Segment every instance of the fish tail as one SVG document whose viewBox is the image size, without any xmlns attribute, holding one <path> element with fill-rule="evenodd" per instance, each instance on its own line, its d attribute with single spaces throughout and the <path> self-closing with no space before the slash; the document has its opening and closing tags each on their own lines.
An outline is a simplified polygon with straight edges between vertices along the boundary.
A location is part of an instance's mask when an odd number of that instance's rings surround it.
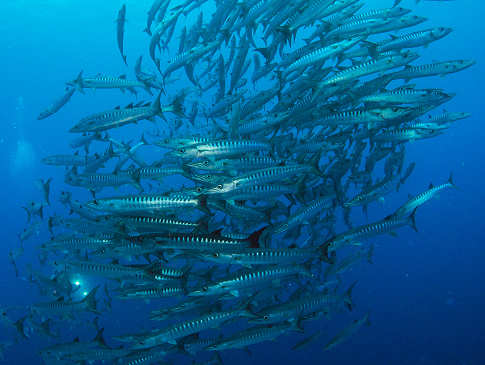
<svg viewBox="0 0 485 365">
<path fill-rule="evenodd" d="M 183 103 L 184 103 L 185 95 L 186 94 L 181 94 L 175 98 L 172 104 L 172 113 L 180 117 L 185 117 Z"/>
<path fill-rule="evenodd" d="M 448 182 L 452 187 L 457 188 L 457 187 L 454 182 L 453 177 L 453 172 L 450 172 L 450 173 L 449 177 Z"/>
<path fill-rule="evenodd" d="M 83 75 L 83 70 L 81 70 L 77 77 L 73 82 L 74 85 L 76 89 L 77 90 L 83 94 L 84 94 L 84 90 Z"/>
<path fill-rule="evenodd" d="M 409 214 L 408 221 L 410 226 L 417 232 L 418 232 L 417 225 L 416 226 L 415 214 L 417 209 L 416 207 L 410 215 Z"/>
<path fill-rule="evenodd" d="M 87 310 L 97 314 L 101 314 L 100 313 L 97 308 L 97 304 L 95 296 L 98 289 L 99 289 L 99 285 L 92 289 L 91 291 L 82 301 L 85 305 Z"/>
<path fill-rule="evenodd" d="M 211 216 L 213 215 L 211 211 L 208 209 L 207 202 L 207 196 L 205 195 L 200 195 L 198 198 L 198 208 L 205 213 Z"/>
<path fill-rule="evenodd" d="M 357 281 L 356 281 L 350 285 L 345 294 L 344 301 L 350 312 L 353 308 L 352 294 L 352 291 L 355 286 L 357 283 Z"/>
<path fill-rule="evenodd" d="M 250 246 L 253 248 L 259 248 L 260 246 L 260 242 L 259 244 L 260 238 L 263 233 L 269 226 L 268 225 L 252 233 L 247 239 L 250 243 Z"/>
</svg>

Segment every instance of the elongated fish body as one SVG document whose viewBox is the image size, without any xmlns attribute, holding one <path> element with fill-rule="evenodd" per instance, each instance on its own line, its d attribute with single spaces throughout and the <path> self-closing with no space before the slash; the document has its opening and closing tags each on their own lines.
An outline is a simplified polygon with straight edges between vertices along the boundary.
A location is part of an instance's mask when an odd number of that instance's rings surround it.
<svg viewBox="0 0 485 365">
<path fill-rule="evenodd" d="M 371 19 L 366 19 L 351 21 L 343 24 L 330 32 L 326 36 L 326 38 L 331 39 L 335 39 L 350 38 L 360 36 L 364 36 L 379 32 L 374 29 L 389 23 L 393 20 L 392 19 L 380 18 L 369 18 Z"/>
<path fill-rule="evenodd" d="M 135 123 L 141 120 L 154 118 L 157 113 L 151 106 L 146 106 L 144 107 L 137 107 L 121 109 L 114 109 L 99 113 L 94 114 L 80 120 L 78 124 L 71 128 L 69 132 L 92 132 L 103 131 L 123 126 L 131 123 Z"/>
<path fill-rule="evenodd" d="M 302 68 L 304 68 L 313 64 L 317 64 L 336 56 L 342 52 L 352 47 L 356 44 L 362 39 L 359 38 L 356 38 L 348 40 L 344 40 L 322 48 L 320 48 L 309 53 L 300 58 L 291 64 L 285 71 L 288 74 L 293 71 Z"/>
<path fill-rule="evenodd" d="M 344 207 L 352 207 L 357 206 L 366 205 L 382 197 L 388 193 L 392 190 L 395 189 L 398 183 L 398 177 L 387 179 L 383 179 L 383 181 L 372 186 L 365 191 L 355 196 L 348 201 L 344 203 Z"/>
<path fill-rule="evenodd" d="M 162 6 L 163 2 L 168 3 L 170 2 L 166 0 L 154 0 L 148 12 L 147 13 L 147 25 L 144 31 L 150 35 L 151 35 L 151 26 L 156 16 L 156 15 Z"/>
<path fill-rule="evenodd" d="M 294 321 L 300 318 L 319 312 L 326 311 L 327 313 L 341 305 L 346 304 L 350 307 L 352 304 L 351 295 L 353 284 L 345 294 L 339 295 L 335 293 L 322 293 L 304 296 L 302 298 L 290 301 L 284 304 L 279 304 L 265 308 L 258 312 L 258 318 L 251 320 L 251 323 L 268 324 L 272 324 L 290 320 Z"/>
<path fill-rule="evenodd" d="M 428 122 L 432 123 L 443 124 L 455 122 L 455 121 L 467 118 L 471 116 L 471 114 L 466 112 L 445 112 L 443 113 L 435 116 L 429 117 Z"/>
<path fill-rule="evenodd" d="M 165 343 L 175 344 L 177 339 L 208 329 L 215 328 L 228 321 L 243 317 L 248 317 L 252 316 L 248 312 L 241 310 L 210 313 L 194 319 L 178 323 L 177 323 L 162 330 L 158 330 L 145 336 L 134 344 L 133 349 L 141 349 L 153 347 Z"/>
<path fill-rule="evenodd" d="M 417 104 L 436 103 L 449 97 L 449 95 L 440 90 L 430 89 L 421 90 L 411 89 L 404 89 L 406 88 L 393 91 L 384 92 L 367 96 L 362 98 L 361 101 L 365 103 L 374 103 L 387 105 L 392 104 Z"/>
<path fill-rule="evenodd" d="M 92 162 L 97 158 L 92 157 L 77 155 L 52 155 L 42 159 L 42 163 L 47 165 L 56 166 L 76 166 L 83 167 Z"/>
<path fill-rule="evenodd" d="M 142 167 L 144 168 L 139 168 L 131 173 L 139 179 L 144 179 L 159 180 L 163 178 L 168 176 L 179 175 L 184 175 L 185 171 L 179 167 Z"/>
<path fill-rule="evenodd" d="M 271 145 L 265 142 L 238 140 L 221 140 L 203 144 L 199 144 L 188 148 L 182 148 L 177 151 L 173 151 L 173 155 L 184 158 L 224 158 L 234 156 L 242 155 L 247 153 L 263 151 L 271 151 Z"/>
<path fill-rule="evenodd" d="M 128 80 L 124 74 L 118 77 L 109 76 L 100 74 L 94 77 L 83 78 L 83 72 L 81 72 L 76 79 L 67 84 L 74 87 L 78 90 L 83 93 L 85 88 L 92 89 L 119 89 L 123 91 L 127 90 L 135 94 L 136 94 L 136 88 L 146 88 L 146 85 L 144 83 L 134 80 Z"/>
<path fill-rule="evenodd" d="M 125 64 L 126 66 L 127 62 L 127 58 L 125 54 L 124 53 L 124 35 L 126 19 L 126 6 L 124 3 L 119 11 L 117 19 L 116 21 L 117 23 L 117 41 L 119 50 Z"/>
<path fill-rule="evenodd" d="M 394 50 L 400 50 L 404 48 L 411 48 L 416 47 L 425 46 L 432 42 L 440 39 L 451 33 L 452 29 L 450 28 L 438 27 L 440 28 L 435 28 L 407 34 L 397 37 L 393 37 L 390 41 L 383 44 L 378 47 L 378 52 L 380 53 L 389 51 Z"/>
<path fill-rule="evenodd" d="M 113 223 L 123 228 L 123 230 L 130 232 L 137 232 L 146 233 L 151 232 L 155 233 L 160 232 L 171 232 L 190 231 L 196 229 L 200 224 L 175 219 L 159 217 L 145 216 L 113 216 L 109 218 Z"/>
<path fill-rule="evenodd" d="M 209 159 L 199 162 L 188 163 L 187 166 L 194 168 L 203 170 L 224 172 L 256 170 L 285 164 L 285 160 L 281 159 L 276 159 L 267 156 L 255 157 L 242 157 L 234 159 L 210 160 Z"/>
<path fill-rule="evenodd" d="M 155 240 L 160 247 L 166 249 L 190 250 L 201 251 L 219 251 L 234 250 L 252 247 L 258 247 L 259 238 L 265 228 L 256 231 L 244 239 L 237 239 L 225 237 L 214 234 L 205 235 L 193 234 L 171 234 L 164 236 L 155 236 Z"/>
<path fill-rule="evenodd" d="M 43 111 L 38 115 L 37 120 L 41 120 L 46 118 L 56 113 L 65 105 L 69 102 L 76 89 L 71 87 L 67 89 L 65 94 L 61 97 L 53 102 L 47 109 Z"/>
<path fill-rule="evenodd" d="M 123 279 L 126 280 L 154 280 L 154 277 L 144 270 L 139 268 L 134 268 L 117 264 L 106 264 L 88 261 L 70 261 L 68 262 L 62 263 L 67 273 L 76 274 L 80 274 L 100 277 L 119 280 Z"/>
<path fill-rule="evenodd" d="M 233 250 L 235 252 L 219 252 L 203 256 L 204 259 L 215 262 L 229 264 L 237 264 L 245 266 L 260 265 L 278 265 L 301 264 L 312 260 L 319 257 L 319 254 L 317 250 L 313 248 L 295 248 L 267 249 L 256 248 Z"/>
<path fill-rule="evenodd" d="M 110 239 L 99 238 L 93 237 L 79 237 L 76 236 L 67 238 L 59 239 L 55 239 L 47 242 L 42 245 L 42 249 L 49 250 L 73 251 L 82 250 L 95 250 L 107 246 L 113 245 L 113 241 Z"/>
<path fill-rule="evenodd" d="M 361 241 L 379 235 L 387 233 L 393 234 L 396 229 L 409 225 L 416 230 L 414 212 L 415 214 L 415 210 L 410 214 L 412 215 L 405 216 L 394 214 L 380 221 L 356 227 L 346 232 L 340 234 L 328 240 L 324 245 L 328 250 L 330 252 L 334 251 L 341 247 L 351 245 L 360 245 Z"/>
<path fill-rule="evenodd" d="M 164 364 L 162 361 L 166 358 L 169 353 L 174 352 L 172 348 L 176 346 L 170 346 L 171 348 L 160 346 L 159 346 L 145 350 L 141 350 L 133 351 L 129 354 L 117 360 L 117 363 L 121 365 L 145 365 L 157 363 Z"/>
<path fill-rule="evenodd" d="M 208 347 L 207 350 L 212 351 L 216 351 L 245 348 L 251 345 L 273 340 L 289 331 L 293 328 L 293 325 L 289 323 L 282 323 L 270 327 L 262 326 L 253 328 L 237 333 L 226 339 L 223 339 Z"/>
<path fill-rule="evenodd" d="M 249 271 L 243 270 L 243 272 L 230 275 L 229 277 L 212 284 L 209 284 L 189 293 L 189 296 L 205 296 L 225 294 L 230 294 L 237 297 L 240 291 L 256 287 L 264 287 L 275 283 L 279 283 L 282 280 L 300 275 L 311 276 L 310 272 L 305 266 L 297 265 L 291 266 L 276 266 L 264 269 Z"/>
<path fill-rule="evenodd" d="M 46 316 L 53 315 L 65 316 L 69 316 L 86 311 L 89 311 L 95 313 L 99 313 L 97 309 L 96 304 L 95 296 L 99 286 L 96 286 L 82 301 L 64 301 L 63 298 L 53 302 L 35 304 L 31 306 L 32 312 L 42 315 Z"/>
<path fill-rule="evenodd" d="M 435 197 L 438 194 L 445 189 L 452 188 L 456 187 L 453 181 L 452 175 L 451 174 L 448 181 L 442 184 L 435 186 L 431 184 L 429 189 L 423 192 L 412 198 L 396 211 L 395 216 L 402 217 L 406 216 L 428 201 Z"/>
<path fill-rule="evenodd" d="M 162 76 L 165 79 L 173 72 L 187 64 L 201 57 L 205 54 L 209 52 L 219 45 L 220 43 L 219 41 L 215 41 L 205 45 L 201 46 L 197 46 L 193 49 L 187 50 L 178 55 L 174 58 L 167 61 L 168 65 L 165 69 Z"/>
<path fill-rule="evenodd" d="M 318 87 L 320 88 L 333 85 L 369 75 L 375 73 L 384 71 L 408 64 L 417 58 L 417 56 L 410 54 L 401 55 L 391 56 L 380 59 L 368 61 L 358 65 L 352 66 L 344 70 L 339 72 L 320 83 Z"/>
<path fill-rule="evenodd" d="M 222 196 L 232 194 L 243 187 L 247 187 L 257 185 L 264 185 L 282 181 L 298 175 L 314 174 L 319 175 L 320 173 L 314 166 L 306 165 L 292 164 L 285 166 L 277 166 L 253 171 L 235 178 L 208 190 L 207 193 L 213 195 L 213 194 Z"/>
<path fill-rule="evenodd" d="M 425 138 L 429 138 L 434 136 L 435 133 L 421 129 L 398 128 L 400 129 L 397 129 L 386 131 L 376 135 L 372 138 L 376 141 L 385 142 L 405 142 L 417 140 Z"/>
<path fill-rule="evenodd" d="M 408 81 L 415 78 L 434 76 L 438 75 L 443 76 L 452 73 L 458 72 L 465 69 L 470 67 L 475 64 L 475 60 L 455 60 L 451 61 L 447 61 L 428 64 L 415 66 L 408 66 L 403 70 L 393 74 L 393 79 L 404 79 Z"/>
<path fill-rule="evenodd" d="M 77 362 L 80 361 L 108 361 L 123 357 L 127 355 L 131 352 L 130 350 L 121 348 L 117 349 L 107 348 L 99 347 L 101 348 L 94 348 L 85 350 L 80 352 L 76 352 L 68 354 L 64 359 Z"/>
<path fill-rule="evenodd" d="M 134 179 L 130 173 L 125 172 L 121 172 L 116 174 L 82 174 L 78 175 L 70 174 L 66 176 L 65 181 L 68 185 L 83 187 L 95 191 L 105 187 L 117 187 L 125 185 L 130 185 L 139 186 L 138 182 Z"/>
<path fill-rule="evenodd" d="M 120 289 L 117 293 L 117 298 L 124 299 L 151 299 L 171 297 L 175 297 L 184 295 L 184 289 L 181 287 L 152 287 L 130 288 Z"/>
<path fill-rule="evenodd" d="M 354 334 L 365 324 L 370 325 L 368 312 L 362 319 L 354 321 L 348 326 L 338 333 L 335 337 L 331 339 L 329 343 L 326 344 L 323 350 L 326 351 L 332 348 L 346 340 Z"/>
<path fill-rule="evenodd" d="M 225 199 L 236 200 L 236 201 L 253 200 L 261 200 L 275 198 L 287 194 L 293 194 L 297 192 L 297 186 L 286 185 L 269 184 L 265 185 L 255 185 L 243 186 L 235 189 L 221 196 Z"/>
<path fill-rule="evenodd" d="M 276 225 L 268 230 L 267 233 L 274 234 L 283 233 L 291 229 L 300 225 L 306 224 L 310 224 L 309 221 L 317 215 L 322 213 L 331 208 L 334 204 L 333 200 L 333 196 L 326 196 L 315 200 L 308 205 L 303 207 L 297 212 L 293 215 L 289 217 L 287 221 L 281 223 Z"/>
<path fill-rule="evenodd" d="M 157 195 L 135 195 L 133 196 L 128 196 L 109 198 L 97 199 L 87 203 L 87 206 L 92 209 L 105 212 L 126 215 L 131 215 L 154 214 L 158 214 L 191 208 L 205 208 L 205 201 L 203 197 L 199 198 L 195 198 L 190 196 L 186 196 L 180 195 L 176 197 L 172 197 Z"/>
</svg>

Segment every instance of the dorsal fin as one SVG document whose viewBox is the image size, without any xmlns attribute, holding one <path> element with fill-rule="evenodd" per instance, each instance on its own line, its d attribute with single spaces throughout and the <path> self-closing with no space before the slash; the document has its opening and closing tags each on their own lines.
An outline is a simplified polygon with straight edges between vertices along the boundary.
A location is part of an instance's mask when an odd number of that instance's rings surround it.
<svg viewBox="0 0 485 365">
<path fill-rule="evenodd" d="M 114 108 L 116 110 L 120 110 L 120 106 L 119 105 Z"/>
<path fill-rule="evenodd" d="M 64 297 L 62 296 L 58 298 L 57 301 L 58 302 L 63 302 L 64 301 Z"/>
<path fill-rule="evenodd" d="M 133 108 L 133 103 L 131 103 L 127 105 L 126 108 L 129 109 Z"/>
<path fill-rule="evenodd" d="M 126 74 L 123 74 L 118 77 L 121 79 L 126 79 L 127 78 Z"/>
<path fill-rule="evenodd" d="M 434 187 L 433 183 L 430 183 L 428 189 L 430 189 L 434 188 Z"/>
<path fill-rule="evenodd" d="M 391 40 L 395 40 L 399 38 L 398 36 L 392 34 L 388 35 L 391 37 Z"/>
</svg>

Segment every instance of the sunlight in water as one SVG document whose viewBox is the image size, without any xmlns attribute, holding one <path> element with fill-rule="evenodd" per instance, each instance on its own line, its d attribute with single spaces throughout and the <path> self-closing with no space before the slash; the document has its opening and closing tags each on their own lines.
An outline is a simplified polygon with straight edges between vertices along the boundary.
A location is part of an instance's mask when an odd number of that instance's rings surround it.
<svg viewBox="0 0 485 365">
<path fill-rule="evenodd" d="M 11 166 L 10 170 L 12 175 L 16 175 L 25 173 L 28 170 L 32 169 L 34 165 L 35 153 L 31 143 L 23 139 L 17 141 L 14 154 L 11 160 Z"/>
</svg>

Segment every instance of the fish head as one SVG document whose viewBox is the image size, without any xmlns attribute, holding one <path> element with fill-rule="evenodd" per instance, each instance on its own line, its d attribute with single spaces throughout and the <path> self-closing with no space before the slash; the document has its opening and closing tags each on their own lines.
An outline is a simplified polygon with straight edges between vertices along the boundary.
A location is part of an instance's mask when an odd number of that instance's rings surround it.
<svg viewBox="0 0 485 365">
<path fill-rule="evenodd" d="M 211 188 L 207 189 L 207 193 L 210 194 L 222 194 L 227 193 L 232 191 L 236 188 L 236 184 L 232 181 L 224 183 L 220 183 L 216 185 Z"/>
<path fill-rule="evenodd" d="M 440 27 L 433 29 L 431 32 L 432 37 L 435 39 L 440 39 L 451 33 L 453 29 L 452 28 L 444 27 Z"/>
</svg>

